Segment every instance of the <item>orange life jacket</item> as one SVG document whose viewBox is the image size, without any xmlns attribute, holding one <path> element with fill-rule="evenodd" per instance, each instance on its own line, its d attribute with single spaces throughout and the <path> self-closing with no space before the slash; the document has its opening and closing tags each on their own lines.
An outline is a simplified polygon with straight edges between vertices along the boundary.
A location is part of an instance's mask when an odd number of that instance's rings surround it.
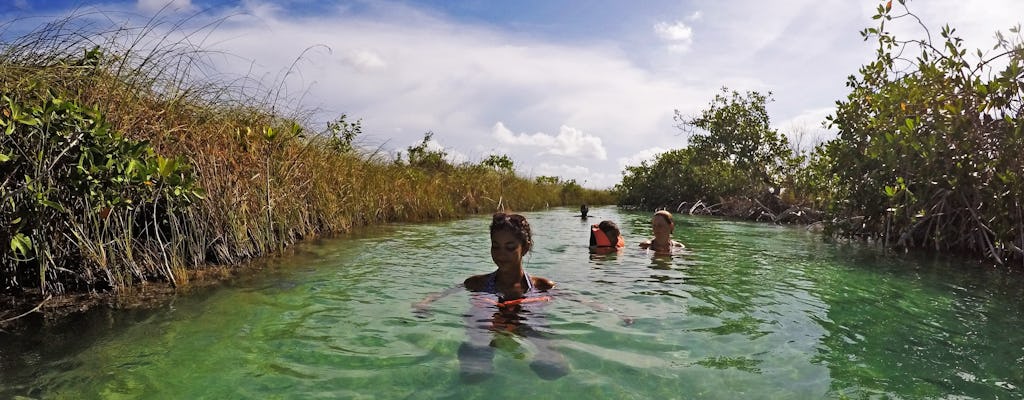
<svg viewBox="0 0 1024 400">
<path fill-rule="evenodd" d="M 595 238 L 597 247 L 613 247 L 608 237 L 596 224 L 591 226 L 592 234 Z M 623 237 L 620 235 L 615 246 L 614 247 L 624 247 L 625 245 Z"/>
</svg>

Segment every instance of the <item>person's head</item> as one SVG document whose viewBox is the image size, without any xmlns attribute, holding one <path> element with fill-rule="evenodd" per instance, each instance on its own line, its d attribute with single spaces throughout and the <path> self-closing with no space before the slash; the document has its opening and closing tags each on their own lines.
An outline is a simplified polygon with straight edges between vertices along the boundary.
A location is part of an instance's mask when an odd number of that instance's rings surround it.
<svg viewBox="0 0 1024 400">
<path fill-rule="evenodd" d="M 613 221 L 605 220 L 598 224 L 592 225 L 591 236 L 591 246 L 604 247 L 624 247 L 624 242 L 621 237 L 620 231 L 617 225 Z"/>
<path fill-rule="evenodd" d="M 652 217 L 652 226 L 655 236 L 670 235 L 674 230 L 674 221 L 671 213 L 665 210 L 659 210 Z"/>
<path fill-rule="evenodd" d="M 506 263 L 512 263 L 521 264 L 522 257 L 532 248 L 531 230 L 529 224 L 524 216 L 517 214 L 509 214 L 500 212 L 493 215 L 490 227 L 491 245 L 491 253 L 493 261 L 499 266 Z"/>
</svg>

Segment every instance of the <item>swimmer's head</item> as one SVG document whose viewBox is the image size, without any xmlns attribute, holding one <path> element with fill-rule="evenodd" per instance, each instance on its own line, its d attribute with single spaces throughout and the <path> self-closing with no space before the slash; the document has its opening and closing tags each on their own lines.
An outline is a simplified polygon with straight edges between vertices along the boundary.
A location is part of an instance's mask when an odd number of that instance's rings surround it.
<svg viewBox="0 0 1024 400">
<path fill-rule="evenodd" d="M 664 210 L 660 210 L 655 213 L 652 218 L 652 226 L 656 229 L 667 229 L 669 233 L 674 232 L 674 223 L 672 215 L 669 211 Z"/>
<path fill-rule="evenodd" d="M 597 246 L 601 247 L 605 246 L 610 247 L 620 247 L 624 245 L 623 241 L 621 239 L 621 234 L 617 224 L 609 220 L 605 220 L 594 226 L 604 235 L 604 238 L 598 238 L 593 230 L 591 233 L 591 246 Z"/>
<path fill-rule="evenodd" d="M 520 243 L 522 247 L 522 252 L 524 255 L 531 249 L 532 245 L 531 229 L 529 224 L 524 216 L 517 214 L 509 214 L 500 212 L 494 214 L 492 218 L 492 222 L 490 226 L 490 234 L 493 235 L 497 232 L 507 232 L 512 234 Z"/>
</svg>

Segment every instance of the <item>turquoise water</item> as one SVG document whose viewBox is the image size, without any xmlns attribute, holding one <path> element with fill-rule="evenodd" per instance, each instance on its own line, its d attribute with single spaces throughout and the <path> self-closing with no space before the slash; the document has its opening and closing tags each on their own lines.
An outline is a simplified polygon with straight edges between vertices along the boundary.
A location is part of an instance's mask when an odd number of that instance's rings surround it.
<svg viewBox="0 0 1024 400">
<path fill-rule="evenodd" d="M 650 215 L 608 207 L 592 209 L 590 221 L 582 221 L 568 208 L 525 213 L 534 229 L 535 248 L 526 258 L 527 271 L 559 282 L 554 301 L 536 307 L 526 321 L 544 336 L 543 341 L 508 333 L 483 333 L 495 336 L 494 375 L 478 384 L 461 381 L 458 348 L 470 338 L 465 315 L 474 313 L 468 294 L 461 291 L 437 301 L 428 316 L 414 314 L 411 304 L 476 274 L 492 271 L 486 216 L 435 224 L 390 226 L 357 236 L 303 245 L 296 255 L 274 261 L 261 273 L 174 299 L 153 310 L 95 310 L 60 324 L 0 334 L 0 398 L 147 399 L 527 398 L 531 399 L 822 398 L 1024 398 L 1024 281 L 1019 273 L 1008 273 L 960 260 L 887 254 L 861 244 L 830 244 L 801 228 L 678 216 L 675 237 L 689 248 L 672 256 L 656 256 L 635 246 L 650 233 Z M 620 254 L 590 255 L 587 248 L 589 224 L 608 218 L 619 222 L 629 246 Z M 557 380 L 542 379 L 529 367 L 540 351 L 538 345 L 548 346 L 566 359 L 572 371 Z M 598 302 L 616 311 L 598 311 L 581 303 Z"/>
</svg>

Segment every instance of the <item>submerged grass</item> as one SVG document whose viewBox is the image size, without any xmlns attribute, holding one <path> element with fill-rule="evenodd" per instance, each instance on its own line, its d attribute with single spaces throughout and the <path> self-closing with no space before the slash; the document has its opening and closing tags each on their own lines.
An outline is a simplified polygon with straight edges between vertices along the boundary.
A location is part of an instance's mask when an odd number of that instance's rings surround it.
<svg viewBox="0 0 1024 400">
<path fill-rule="evenodd" d="M 109 27 L 87 12 L 52 23 L 0 45 L 0 130 L 0 201 L 0 243 L 4 249 L 0 269 L 3 293 L 44 295 L 89 291 L 125 292 L 143 281 L 164 281 L 176 286 L 187 284 L 190 273 L 215 264 L 233 264 L 274 253 L 305 237 L 346 232 L 358 226 L 397 221 L 428 221 L 499 210 L 526 210 L 558 205 L 611 204 L 615 199 L 610 192 L 582 189 L 572 181 L 526 179 L 507 170 L 481 164 L 427 166 L 397 161 L 383 154 L 335 147 L 332 138 L 311 126 L 308 113 L 284 111 L 276 92 L 245 78 L 225 78 L 213 70 L 207 54 L 192 42 L 193 35 L 154 20 L 139 28 Z"/>
</svg>

